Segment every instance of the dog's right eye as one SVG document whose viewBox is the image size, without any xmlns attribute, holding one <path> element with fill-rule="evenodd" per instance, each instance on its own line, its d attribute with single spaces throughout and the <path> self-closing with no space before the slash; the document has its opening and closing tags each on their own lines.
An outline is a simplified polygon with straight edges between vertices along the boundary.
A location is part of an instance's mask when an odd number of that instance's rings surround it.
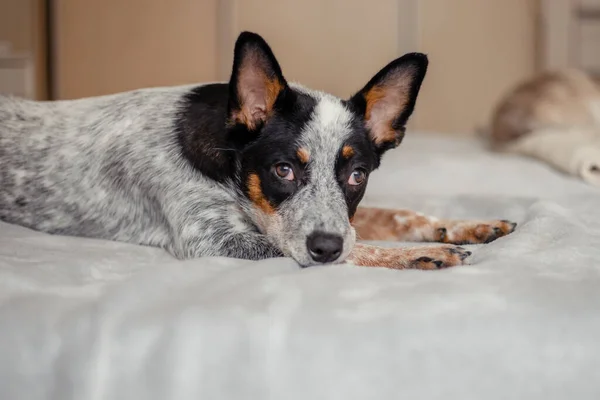
<svg viewBox="0 0 600 400">
<path fill-rule="evenodd" d="M 366 172 L 360 169 L 357 169 L 353 171 L 348 180 L 348 184 L 355 186 L 361 185 L 365 180 L 366 178 Z"/>
<path fill-rule="evenodd" d="M 292 166 L 290 164 L 284 163 L 279 163 L 274 166 L 274 170 L 276 174 L 279 178 L 284 179 L 290 181 L 294 181 L 295 177 Z"/>
</svg>

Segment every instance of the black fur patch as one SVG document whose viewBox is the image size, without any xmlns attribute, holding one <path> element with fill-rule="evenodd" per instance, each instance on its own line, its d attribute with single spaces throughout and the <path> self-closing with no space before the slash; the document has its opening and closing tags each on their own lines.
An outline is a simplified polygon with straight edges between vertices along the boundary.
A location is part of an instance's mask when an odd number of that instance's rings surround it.
<svg viewBox="0 0 600 400">
<path fill-rule="evenodd" d="M 310 118 L 317 101 L 310 96 L 296 91 L 288 87 L 276 102 L 274 115 L 256 131 L 250 132 L 243 125 L 227 126 L 228 84 L 213 84 L 193 89 L 185 98 L 182 110 L 176 122 L 178 138 L 184 157 L 203 174 L 219 182 L 234 180 L 240 184 L 240 189 L 247 194 L 247 178 L 250 173 L 257 173 L 261 181 L 264 194 L 271 204 L 276 206 L 297 190 L 297 184 L 281 180 L 272 171 L 273 165 L 279 162 L 286 162 L 292 164 L 300 185 L 307 179 L 307 174 L 297 157 L 297 140 L 303 128 Z M 237 171 L 239 161 L 242 170 Z"/>
<path fill-rule="evenodd" d="M 183 156 L 197 169 L 204 175 L 219 182 L 223 182 L 231 178 L 235 172 L 236 148 L 231 148 L 226 127 L 228 96 L 228 84 L 211 84 L 193 89 L 184 99 L 176 123 L 178 139 Z"/>
</svg>

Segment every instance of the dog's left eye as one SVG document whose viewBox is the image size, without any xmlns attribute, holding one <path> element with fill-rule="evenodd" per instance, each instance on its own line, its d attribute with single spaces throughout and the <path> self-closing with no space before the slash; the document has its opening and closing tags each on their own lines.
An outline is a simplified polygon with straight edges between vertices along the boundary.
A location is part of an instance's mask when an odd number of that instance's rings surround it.
<svg viewBox="0 0 600 400">
<path fill-rule="evenodd" d="M 296 178 L 295 177 L 293 169 L 291 165 L 286 163 L 279 163 L 274 166 L 276 175 L 281 178 L 287 180 L 292 181 Z"/>
<path fill-rule="evenodd" d="M 365 181 L 366 177 L 366 175 L 365 171 L 358 169 L 352 172 L 347 183 L 353 186 L 356 186 L 361 184 Z"/>
</svg>

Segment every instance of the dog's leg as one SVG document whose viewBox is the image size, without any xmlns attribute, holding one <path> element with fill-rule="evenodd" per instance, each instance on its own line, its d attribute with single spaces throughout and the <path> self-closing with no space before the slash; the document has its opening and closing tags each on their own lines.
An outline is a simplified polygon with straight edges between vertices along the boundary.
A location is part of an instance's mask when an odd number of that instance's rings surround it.
<svg viewBox="0 0 600 400">
<path fill-rule="evenodd" d="M 474 220 L 445 220 L 423 215 L 414 211 L 373 208 L 358 208 L 353 221 L 353 225 L 356 230 L 357 238 L 361 240 L 374 240 L 424 242 L 439 242 L 453 244 L 470 244 L 487 243 L 514 231 L 516 224 L 505 220 L 478 221 Z"/>
<path fill-rule="evenodd" d="M 182 259 L 186 259 L 210 256 L 230 257 L 251 260 L 259 260 L 277 257 L 282 257 L 283 255 L 275 246 L 268 242 L 265 236 L 259 233 L 251 232 L 228 234 L 218 237 L 214 237 L 208 238 L 203 235 L 180 237 L 167 247 L 168 251 L 177 258 Z"/>
<path fill-rule="evenodd" d="M 246 221 L 243 213 L 227 193 L 215 192 L 210 196 L 197 190 L 193 186 L 187 191 L 179 191 L 171 190 L 173 198 L 180 199 L 178 203 L 167 204 L 163 207 L 166 212 L 165 219 L 169 222 L 171 234 L 170 242 L 164 248 L 175 257 L 181 259 L 215 256 L 228 257 L 252 260 L 258 260 L 282 256 L 282 252 L 250 224 Z"/>
<path fill-rule="evenodd" d="M 464 264 L 466 258 L 472 253 L 460 247 L 452 246 L 427 247 L 407 248 L 386 248 L 362 244 L 356 244 L 346 262 L 359 266 L 382 267 L 394 269 L 414 269 L 431 270 L 445 268 Z"/>
</svg>

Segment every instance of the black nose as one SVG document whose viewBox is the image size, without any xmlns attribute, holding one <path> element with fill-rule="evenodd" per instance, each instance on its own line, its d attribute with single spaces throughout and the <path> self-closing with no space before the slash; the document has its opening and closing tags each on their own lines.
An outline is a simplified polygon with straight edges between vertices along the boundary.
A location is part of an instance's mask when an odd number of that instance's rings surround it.
<svg viewBox="0 0 600 400">
<path fill-rule="evenodd" d="M 307 239 L 307 247 L 313 260 L 320 263 L 325 263 L 335 261 L 341 254 L 343 247 L 343 238 L 338 235 L 322 232 L 313 232 Z"/>
</svg>

